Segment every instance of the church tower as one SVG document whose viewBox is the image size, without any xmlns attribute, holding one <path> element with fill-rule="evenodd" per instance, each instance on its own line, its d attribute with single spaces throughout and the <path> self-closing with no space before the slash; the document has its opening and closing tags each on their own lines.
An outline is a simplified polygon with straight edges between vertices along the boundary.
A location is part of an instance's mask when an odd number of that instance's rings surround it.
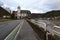
<svg viewBox="0 0 60 40">
<path fill-rule="evenodd" d="M 17 8 L 17 19 L 20 19 L 20 13 L 21 9 L 19 5 Z"/>
</svg>

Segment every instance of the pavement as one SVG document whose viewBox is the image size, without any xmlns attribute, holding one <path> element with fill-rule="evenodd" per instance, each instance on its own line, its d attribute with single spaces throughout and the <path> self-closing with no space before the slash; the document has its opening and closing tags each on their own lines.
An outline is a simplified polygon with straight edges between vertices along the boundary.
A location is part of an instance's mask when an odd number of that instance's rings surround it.
<svg viewBox="0 0 60 40">
<path fill-rule="evenodd" d="M 21 29 L 20 30 L 18 36 L 17 35 L 16 40 L 38 40 L 39 37 L 38 36 L 32 28 L 27 21 L 24 20 L 24 22 Z"/>
<path fill-rule="evenodd" d="M 5 37 L 6 39 L 6 35 L 7 37 L 9 33 L 19 24 L 22 20 L 14 20 L 14 21 L 2 22 L 0 22 L 0 40 L 4 40 Z"/>
</svg>

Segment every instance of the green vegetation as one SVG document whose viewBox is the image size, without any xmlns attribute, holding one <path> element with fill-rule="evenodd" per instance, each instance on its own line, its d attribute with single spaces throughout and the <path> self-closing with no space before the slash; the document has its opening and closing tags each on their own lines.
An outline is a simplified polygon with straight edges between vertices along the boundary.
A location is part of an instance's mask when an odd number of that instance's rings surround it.
<svg viewBox="0 0 60 40">
<path fill-rule="evenodd" d="M 0 19 L 0 22 L 10 21 L 14 19 Z"/>
</svg>

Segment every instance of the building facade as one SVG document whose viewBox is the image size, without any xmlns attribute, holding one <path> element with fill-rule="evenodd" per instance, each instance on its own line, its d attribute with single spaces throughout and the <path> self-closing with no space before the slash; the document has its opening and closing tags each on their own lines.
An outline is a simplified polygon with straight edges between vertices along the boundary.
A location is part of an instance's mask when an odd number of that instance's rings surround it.
<svg viewBox="0 0 60 40">
<path fill-rule="evenodd" d="M 24 18 L 29 16 L 31 13 L 29 10 L 21 10 L 20 6 L 18 6 L 17 11 L 16 13 L 15 11 L 15 17 L 18 19 Z"/>
<path fill-rule="evenodd" d="M 18 6 L 16 15 L 17 19 L 20 19 L 20 10 L 21 10 L 20 6 Z"/>
<path fill-rule="evenodd" d="M 28 10 L 21 10 L 20 15 L 21 18 L 25 18 L 29 16 L 29 14 L 30 14 L 32 13 Z"/>
</svg>

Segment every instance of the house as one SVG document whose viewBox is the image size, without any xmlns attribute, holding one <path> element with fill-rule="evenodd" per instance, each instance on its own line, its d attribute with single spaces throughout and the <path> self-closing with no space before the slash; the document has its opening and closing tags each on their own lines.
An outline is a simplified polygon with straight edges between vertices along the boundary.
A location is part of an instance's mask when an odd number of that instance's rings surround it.
<svg viewBox="0 0 60 40">
<path fill-rule="evenodd" d="M 20 18 L 22 18 L 29 17 L 31 13 L 29 10 L 21 10 L 20 13 Z"/>
<path fill-rule="evenodd" d="M 24 18 L 30 16 L 31 12 L 28 10 L 21 10 L 20 5 L 19 7 L 18 5 L 17 10 L 18 11 L 14 12 L 16 18 L 19 19 Z"/>
<path fill-rule="evenodd" d="M 17 11 L 13 11 L 11 15 L 12 20 L 13 19 L 17 19 Z"/>
<path fill-rule="evenodd" d="M 0 18 L 10 18 L 11 16 L 11 14 L 6 10 L 0 6 Z"/>
</svg>

